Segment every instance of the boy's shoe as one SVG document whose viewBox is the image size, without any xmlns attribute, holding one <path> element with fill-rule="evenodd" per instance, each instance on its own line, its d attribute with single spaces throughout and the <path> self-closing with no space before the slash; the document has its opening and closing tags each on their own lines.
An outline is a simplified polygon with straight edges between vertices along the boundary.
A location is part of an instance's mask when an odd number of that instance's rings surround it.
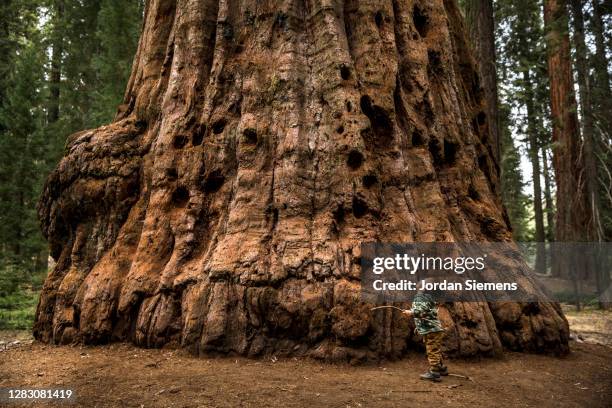
<svg viewBox="0 0 612 408">
<path fill-rule="evenodd" d="M 439 373 L 429 370 L 425 373 L 420 375 L 420 378 L 423 380 L 427 380 L 435 382 L 440 382 L 441 380 L 440 375 Z"/>
<path fill-rule="evenodd" d="M 431 370 L 437 373 L 441 376 L 448 376 L 449 372 L 448 371 L 448 367 L 443 364 L 441 364 L 441 365 L 432 369 Z"/>
</svg>

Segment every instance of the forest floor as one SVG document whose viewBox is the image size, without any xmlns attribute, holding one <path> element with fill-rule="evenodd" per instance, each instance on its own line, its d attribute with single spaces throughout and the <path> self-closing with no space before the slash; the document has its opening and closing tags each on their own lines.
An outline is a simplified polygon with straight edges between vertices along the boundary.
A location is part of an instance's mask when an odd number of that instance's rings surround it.
<svg viewBox="0 0 612 408">
<path fill-rule="evenodd" d="M 0 332 L 0 387 L 73 389 L 77 396 L 72 406 L 95 407 L 374 407 L 439 406 L 467 407 L 480 406 L 515 407 L 607 407 L 612 399 L 612 347 L 596 343 L 599 338 L 611 339 L 612 333 L 599 333 L 600 329 L 610 329 L 611 313 L 568 312 L 573 335 L 578 340 L 571 342 L 572 353 L 564 358 L 508 352 L 500 358 L 473 360 L 449 360 L 450 372 L 470 378 L 448 376 L 440 384 L 420 381 L 418 375 L 427 367 L 424 355 L 414 354 L 401 361 L 358 366 L 325 364 L 307 359 L 194 358 L 179 350 L 140 349 L 126 344 L 114 344 L 102 346 L 51 346 L 32 341 L 26 332 Z M 18 406 L 50 406 L 39 402 Z M 590 315 L 594 321 L 595 329 L 589 325 Z M 56 406 L 70 406 L 63 402 Z"/>
</svg>

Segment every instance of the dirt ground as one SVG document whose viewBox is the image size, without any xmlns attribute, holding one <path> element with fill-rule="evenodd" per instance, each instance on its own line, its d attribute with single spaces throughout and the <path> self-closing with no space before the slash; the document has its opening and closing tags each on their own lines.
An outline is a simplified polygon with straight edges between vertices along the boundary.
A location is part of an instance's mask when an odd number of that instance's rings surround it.
<svg viewBox="0 0 612 408">
<path fill-rule="evenodd" d="M 590 343 L 603 344 L 612 347 L 612 310 L 603 311 L 590 308 L 577 312 L 573 306 L 564 305 L 563 309 L 570 326 L 572 337 L 579 342 L 583 341 Z"/>
<path fill-rule="evenodd" d="M 91 347 L 51 346 L 33 342 L 26 332 L 0 332 L 0 388 L 68 388 L 75 391 L 76 399 L 71 406 L 90 407 L 398 407 L 416 406 L 491 407 L 609 407 L 612 399 L 612 348 L 603 344 L 593 344 L 600 338 L 610 339 L 610 314 L 573 314 L 568 310 L 573 336 L 577 339 L 571 343 L 572 354 L 564 358 L 507 352 L 500 359 L 452 360 L 448 363 L 452 373 L 468 377 L 448 376 L 440 383 L 430 383 L 419 380 L 418 375 L 427 367 L 424 355 L 414 354 L 401 361 L 361 366 L 329 365 L 306 359 L 292 359 L 194 358 L 178 350 L 160 350 L 140 349 L 124 344 Z M 50 406 L 50 403 L 32 402 L 18 406 Z M 13 403 L 0 402 L 0 406 L 17 406 Z M 65 402 L 56 406 L 67 406 Z"/>
</svg>

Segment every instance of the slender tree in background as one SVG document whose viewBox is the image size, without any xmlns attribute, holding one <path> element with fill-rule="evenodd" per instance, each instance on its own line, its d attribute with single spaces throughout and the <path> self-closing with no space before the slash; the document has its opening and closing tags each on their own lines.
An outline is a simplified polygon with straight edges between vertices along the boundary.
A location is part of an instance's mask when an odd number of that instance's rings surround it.
<svg viewBox="0 0 612 408">
<path fill-rule="evenodd" d="M 532 168 L 533 210 L 535 229 L 536 255 L 535 270 L 544 274 L 547 270 L 547 261 L 545 243 L 544 214 L 542 204 L 541 169 L 539 154 L 542 145 L 543 125 L 543 110 L 540 96 L 547 85 L 541 64 L 541 57 L 543 50 L 543 38 L 541 13 L 537 3 L 530 0 L 518 0 L 510 2 L 504 2 L 499 8 L 500 19 L 504 20 L 501 37 L 506 39 L 501 46 L 503 53 L 502 63 L 506 65 L 511 75 L 505 82 L 508 89 L 504 91 L 504 98 L 513 105 L 517 113 L 517 124 L 514 128 L 515 132 L 524 136 L 524 140 Z"/>
<path fill-rule="evenodd" d="M 53 125 L 59 120 L 60 110 L 61 77 L 62 65 L 62 57 L 64 45 L 63 27 L 64 23 L 64 0 L 54 0 L 52 3 L 50 25 L 51 58 L 49 78 L 49 103 L 47 115 L 49 125 Z"/>
<path fill-rule="evenodd" d="M 551 117 L 553 129 L 553 163 L 557 188 L 556 201 L 557 213 L 555 237 L 557 241 L 566 242 L 583 241 L 586 237 L 584 227 L 588 222 L 586 203 L 583 185 L 584 179 L 582 160 L 580 152 L 581 143 L 579 129 L 570 55 L 570 43 L 568 29 L 568 16 L 564 0 L 544 0 L 544 16 L 547 32 L 548 70 L 550 81 L 551 109 Z M 580 285 L 584 272 L 582 267 L 578 267 L 565 257 L 563 253 L 557 253 L 553 258 L 553 274 L 557 276 L 572 276 L 576 285 Z"/>
<path fill-rule="evenodd" d="M 587 203 L 587 208 L 590 213 L 588 219 L 589 224 L 585 226 L 588 241 L 601 243 L 604 239 L 604 232 L 601 220 L 598 167 L 595 148 L 599 145 L 595 142 L 591 79 L 588 72 L 587 53 L 587 46 L 585 40 L 585 32 L 583 10 L 583 2 L 579 0 L 571 0 L 573 31 L 573 40 L 575 52 L 575 64 L 579 89 L 583 143 L 582 152 L 585 174 L 585 183 Z M 599 253 L 594 260 L 596 266 L 595 271 L 595 280 L 598 293 L 604 293 L 605 288 L 603 284 L 604 278 L 597 263 L 599 259 Z M 604 308 L 604 302 L 600 300 L 599 304 L 600 308 Z M 609 273 L 604 268 L 605 274 Z"/>
<path fill-rule="evenodd" d="M 538 136 L 538 120 L 536 114 L 534 86 L 531 78 L 529 66 L 523 70 L 524 101 L 526 106 L 527 122 L 528 149 L 530 160 L 532 167 L 533 200 L 535 223 L 536 259 L 535 268 L 538 273 L 546 273 L 547 267 L 545 245 L 544 214 L 542 204 L 541 172 L 539 155 L 540 147 Z"/>
<path fill-rule="evenodd" d="M 464 3 L 465 14 L 470 36 L 478 64 L 481 83 L 485 93 L 486 105 L 486 112 L 489 119 L 488 123 L 494 154 L 499 164 L 502 149 L 501 144 L 499 125 L 498 104 L 498 90 L 497 86 L 498 80 L 496 70 L 495 26 L 493 0 L 465 0 Z"/>
<path fill-rule="evenodd" d="M 529 197 L 523 192 L 525 184 L 521 170 L 521 159 L 519 150 L 512 137 L 512 133 L 510 127 L 510 107 L 506 104 L 500 104 L 499 109 L 501 144 L 502 148 L 500 165 L 501 169 L 501 182 L 503 186 L 502 193 L 502 201 L 505 205 L 509 218 L 511 222 L 513 238 L 518 242 L 525 242 L 530 241 L 527 209 L 529 205 Z"/>
<path fill-rule="evenodd" d="M 546 241 L 552 242 L 555 240 L 554 235 L 554 208 L 552 192 L 552 176 L 550 171 L 550 167 L 547 148 L 543 147 L 541 152 L 542 156 L 543 169 L 544 185 L 545 209 L 547 222 L 546 227 Z"/>
<path fill-rule="evenodd" d="M 583 0 L 571 0 L 575 55 L 575 63 L 579 88 L 583 146 L 582 153 L 588 207 L 590 214 L 588 218 L 589 225 L 585 226 L 588 240 L 599 242 L 603 241 L 603 232 L 600 217 L 600 208 L 598 188 L 598 179 L 597 162 L 595 148 L 596 144 L 594 138 L 594 121 L 592 103 L 592 90 L 587 61 L 587 47 L 585 41 L 585 35 L 583 9 Z"/>
<path fill-rule="evenodd" d="M 609 69 L 606 46 L 605 28 L 602 16 L 605 0 L 591 0 L 592 9 L 591 20 L 591 24 L 595 45 L 595 53 L 593 57 L 593 65 L 595 73 L 593 96 L 597 118 L 603 124 L 602 129 L 608 133 L 612 119 L 610 112 L 612 112 L 612 99 Z"/>
<path fill-rule="evenodd" d="M 610 29 L 606 30 L 603 17 L 606 2 L 601 0 L 593 0 L 589 2 L 592 7 L 590 26 L 594 41 L 594 53 L 589 60 L 589 67 L 593 72 L 591 82 L 593 86 L 591 91 L 596 140 L 595 149 L 599 179 L 600 216 L 603 233 L 606 241 L 612 240 L 612 164 L 612 116 L 612 95 L 610 89 L 610 80 L 608 54 L 610 48 L 605 35 Z M 603 286 L 607 287 L 610 283 L 610 276 L 605 274 Z M 610 3 L 607 1 L 608 9 L 608 15 L 610 12 Z"/>
</svg>

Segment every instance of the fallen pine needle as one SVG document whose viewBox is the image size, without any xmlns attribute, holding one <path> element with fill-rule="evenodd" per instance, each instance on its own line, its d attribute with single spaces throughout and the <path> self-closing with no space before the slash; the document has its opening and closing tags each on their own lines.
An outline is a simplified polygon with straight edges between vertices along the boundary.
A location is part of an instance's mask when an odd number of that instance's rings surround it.
<svg viewBox="0 0 612 408">
<path fill-rule="evenodd" d="M 462 378 L 466 379 L 470 381 L 474 381 L 471 377 L 458 374 L 450 373 L 447 375 L 455 377 Z"/>
<path fill-rule="evenodd" d="M 423 393 L 432 392 L 432 390 L 401 390 L 399 391 L 394 391 L 397 392 L 413 393 L 417 393 L 421 392 Z"/>
</svg>

